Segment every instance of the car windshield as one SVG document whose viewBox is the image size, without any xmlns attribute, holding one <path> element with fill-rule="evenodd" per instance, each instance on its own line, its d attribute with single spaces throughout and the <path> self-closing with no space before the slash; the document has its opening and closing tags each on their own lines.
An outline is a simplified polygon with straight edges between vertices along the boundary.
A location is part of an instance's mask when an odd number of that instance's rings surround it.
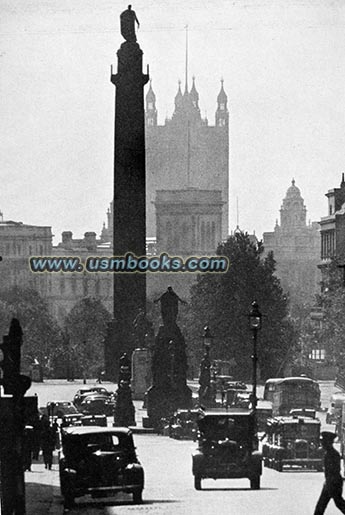
<svg viewBox="0 0 345 515">
<path fill-rule="evenodd" d="M 203 418 L 199 422 L 199 428 L 202 434 L 205 438 L 214 440 L 231 439 L 236 441 L 248 439 L 248 434 L 251 428 L 252 419 L 250 417 L 240 416 L 213 416 Z"/>
<path fill-rule="evenodd" d="M 284 424 L 282 433 L 283 437 L 288 438 L 294 439 L 299 438 L 318 438 L 319 434 L 319 429 L 320 431 L 319 425 L 315 424 L 306 424 L 308 423 L 299 424 Z"/>
<path fill-rule="evenodd" d="M 89 453 L 93 453 L 99 451 L 103 452 L 112 451 L 133 451 L 133 442 L 130 436 L 121 434 L 105 433 L 93 433 L 91 434 L 66 436 L 63 441 L 64 452 L 67 454 L 81 457 Z"/>
</svg>

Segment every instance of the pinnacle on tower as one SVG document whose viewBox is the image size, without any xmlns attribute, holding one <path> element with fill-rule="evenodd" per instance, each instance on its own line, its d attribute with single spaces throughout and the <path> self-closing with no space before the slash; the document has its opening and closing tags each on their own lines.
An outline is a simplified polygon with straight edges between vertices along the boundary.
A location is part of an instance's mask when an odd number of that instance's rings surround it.
<svg viewBox="0 0 345 515">
<path fill-rule="evenodd" d="M 224 82 L 223 77 L 221 80 L 221 89 L 217 97 L 217 101 L 216 122 L 216 126 L 223 127 L 228 127 L 229 117 L 229 115 L 227 107 L 227 96 L 224 90 L 223 84 Z"/>
</svg>

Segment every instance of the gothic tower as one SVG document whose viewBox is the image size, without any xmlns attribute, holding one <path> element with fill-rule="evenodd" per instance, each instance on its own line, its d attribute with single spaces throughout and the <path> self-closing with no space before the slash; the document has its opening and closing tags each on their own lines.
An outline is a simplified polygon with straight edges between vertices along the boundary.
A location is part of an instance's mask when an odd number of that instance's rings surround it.
<svg viewBox="0 0 345 515">
<path fill-rule="evenodd" d="M 221 238 L 225 239 L 228 235 L 228 207 L 229 167 L 229 122 L 228 101 L 222 79 L 220 92 L 216 98 L 215 126 L 210 126 L 207 119 L 201 116 L 199 104 L 199 93 L 194 76 L 189 91 L 186 77 L 184 92 L 181 91 L 181 81 L 178 82 L 178 87 L 175 99 L 175 108 L 171 118 L 166 119 L 164 125 L 159 125 L 157 121 L 158 113 L 156 106 L 156 97 L 151 87 L 146 97 L 146 138 L 147 204 L 146 208 L 147 218 L 147 237 L 155 237 L 157 233 L 155 208 L 156 192 L 163 190 L 181 190 L 191 188 L 203 190 L 221 192 L 221 202 L 223 203 L 221 225 Z"/>
</svg>

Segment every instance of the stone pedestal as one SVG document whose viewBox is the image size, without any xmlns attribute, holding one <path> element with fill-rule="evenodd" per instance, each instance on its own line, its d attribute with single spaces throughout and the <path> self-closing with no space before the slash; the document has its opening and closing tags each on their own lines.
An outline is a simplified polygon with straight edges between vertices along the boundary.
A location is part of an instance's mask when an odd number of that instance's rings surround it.
<svg viewBox="0 0 345 515">
<path fill-rule="evenodd" d="M 161 326 L 155 340 L 152 363 L 152 374 L 153 382 L 146 395 L 146 402 L 149 424 L 157 429 L 161 429 L 161 419 L 170 417 L 177 409 L 184 408 L 188 409 L 192 407 L 192 393 L 187 384 L 187 361 L 184 338 L 179 328 L 175 323 L 168 326 Z"/>
</svg>

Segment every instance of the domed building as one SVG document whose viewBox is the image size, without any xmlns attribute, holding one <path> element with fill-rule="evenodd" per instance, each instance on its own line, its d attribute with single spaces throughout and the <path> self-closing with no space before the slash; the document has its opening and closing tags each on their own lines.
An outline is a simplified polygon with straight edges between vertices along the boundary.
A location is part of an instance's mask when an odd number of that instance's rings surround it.
<svg viewBox="0 0 345 515">
<path fill-rule="evenodd" d="M 280 281 L 285 292 L 289 294 L 291 309 L 304 305 L 313 305 L 315 298 L 315 294 L 319 293 L 320 287 L 320 272 L 317 265 L 320 259 L 320 228 L 317 222 L 307 223 L 306 219 L 307 211 L 300 191 L 293 178 L 291 184 L 287 191 L 280 210 L 280 225 L 277 221 L 273 232 L 265 232 L 262 237 L 266 255 L 269 251 L 273 251 L 276 262 L 276 274 Z"/>
</svg>

